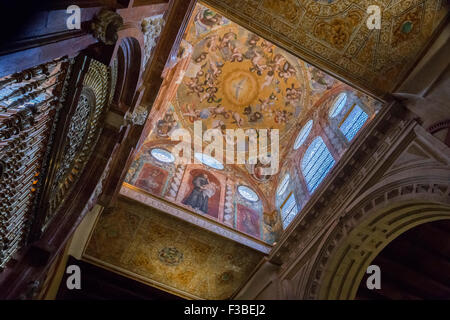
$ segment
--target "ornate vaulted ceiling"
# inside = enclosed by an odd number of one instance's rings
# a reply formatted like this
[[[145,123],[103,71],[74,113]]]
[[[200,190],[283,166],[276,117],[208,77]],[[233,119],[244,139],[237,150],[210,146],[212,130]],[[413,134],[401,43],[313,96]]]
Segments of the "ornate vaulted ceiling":
[[[448,7],[446,1],[436,0],[363,0],[357,1],[339,0],[204,0],[219,11],[232,18],[243,26],[286,48],[310,62],[320,66],[374,93],[381,95],[394,89],[402,80],[432,39],[435,32],[448,14]],[[372,4],[379,6],[381,13],[381,29],[369,30],[366,24],[370,15],[367,11]]]
[[[280,223],[275,191],[281,179],[288,173],[293,177],[293,184],[300,188],[302,182],[296,178],[299,174],[299,162],[313,138],[323,136],[336,162],[349,145],[341,133],[333,134],[357,104],[362,106],[371,121],[381,105],[378,101],[358,91],[233,22],[209,8],[199,4],[196,8],[185,35],[177,62],[173,68],[167,71],[163,88],[150,116],[152,125],[147,138],[139,151],[127,177],[126,182],[140,189],[199,214],[203,214],[225,225],[270,244],[274,243],[282,230]],[[203,129],[219,129],[225,134],[226,129],[278,129],[280,133],[280,168],[275,175],[260,175],[262,164],[229,165],[219,168],[198,164],[179,165],[170,160],[175,143],[169,137],[176,128],[184,128],[193,132],[195,121],[202,121]],[[202,174],[208,178],[208,185],[214,186],[205,208],[194,203],[195,193],[193,186]],[[342,120],[330,124],[329,113],[339,96],[344,93],[348,96],[341,112]],[[310,134],[305,136],[304,146],[294,148],[294,142],[304,126],[311,121]],[[249,187],[256,195],[250,195],[238,187]],[[310,195],[299,195],[306,202]],[[287,193],[294,192],[294,188],[287,188]]]
[[[176,97],[172,102],[176,113],[183,127],[192,129],[194,121],[202,120],[206,128],[234,129],[238,128],[249,129],[279,129],[281,140],[291,138],[298,124],[314,107],[316,102],[328,91],[343,84],[338,81],[261,38],[205,7],[198,6],[194,20],[184,39],[192,46],[192,60],[179,87]]]

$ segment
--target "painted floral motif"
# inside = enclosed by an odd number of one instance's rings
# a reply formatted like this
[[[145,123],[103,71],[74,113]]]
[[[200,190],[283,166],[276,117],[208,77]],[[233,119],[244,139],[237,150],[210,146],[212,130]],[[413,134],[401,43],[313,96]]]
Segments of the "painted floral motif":
[[[299,16],[300,12],[300,8],[296,1],[292,0],[265,0],[263,3],[264,8],[271,11],[287,20],[287,21],[291,23],[295,23]]]
[[[334,19],[329,22],[322,22],[317,25],[315,29],[315,35],[320,38],[326,41],[330,44],[335,48],[341,50],[345,48],[349,41],[351,36],[355,30],[357,26],[362,20],[362,14],[357,11],[352,11],[344,18],[340,18]]]

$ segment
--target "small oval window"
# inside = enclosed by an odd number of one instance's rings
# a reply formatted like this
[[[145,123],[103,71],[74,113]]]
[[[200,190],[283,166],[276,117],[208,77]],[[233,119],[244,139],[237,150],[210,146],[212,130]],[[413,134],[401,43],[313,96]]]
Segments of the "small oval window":
[[[161,162],[166,163],[173,163],[175,160],[175,156],[174,158],[173,154],[166,150],[157,148],[156,149],[152,149],[151,152],[152,157]]]
[[[250,201],[255,202],[259,200],[259,198],[255,191],[254,191],[250,188],[246,186],[239,186],[238,189],[239,194],[245,199]]]
[[[195,153],[195,158],[199,161],[205,165],[213,168],[219,170],[223,170],[224,168],[223,164],[216,159],[208,155],[201,153]]]

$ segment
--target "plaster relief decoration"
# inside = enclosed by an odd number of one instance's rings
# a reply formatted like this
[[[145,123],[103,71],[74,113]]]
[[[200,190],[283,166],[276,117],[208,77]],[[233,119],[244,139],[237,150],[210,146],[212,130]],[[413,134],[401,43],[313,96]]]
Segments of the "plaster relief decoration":
[[[439,0],[409,1],[381,1],[363,0],[359,1],[341,0],[258,0],[245,1],[223,0],[205,0],[205,2],[250,30],[254,31],[268,39],[288,48],[294,53],[308,61],[352,81],[355,85],[362,86],[377,94],[382,94],[393,91],[416,61],[433,38],[434,33],[439,30],[448,15],[449,9],[448,2]],[[381,30],[369,29],[366,23],[370,16],[367,9],[373,5],[379,6],[381,13]]]
[[[91,23],[90,27],[95,37],[107,45],[112,45],[116,43],[118,39],[118,31],[123,25],[123,18],[117,13],[106,9],[102,9],[96,16]]]
[[[346,85],[325,72],[281,49],[274,44],[231,21],[211,8],[198,4],[185,33],[183,43],[190,51],[184,55],[183,70],[175,69],[181,78],[176,77],[175,84],[166,80],[162,86],[173,88],[173,95],[153,107],[158,113],[154,120],[155,126],[138,152],[126,179],[126,183],[183,208],[188,212],[217,222],[225,228],[231,228],[251,238],[270,244],[277,242],[283,230],[292,221],[348,147],[351,141],[363,127],[373,119],[382,106],[380,102]],[[224,144],[246,153],[246,163],[234,164],[227,163],[226,158],[217,158],[206,153],[208,143],[203,143],[201,151],[192,149],[193,162],[186,164],[177,163],[180,157],[175,148],[178,142],[171,139],[171,135],[178,129],[186,129],[193,137],[195,125],[200,120],[203,134],[207,129],[216,129],[224,134],[230,129],[279,130],[281,170],[270,176],[264,169],[270,166],[250,157],[249,149],[250,139],[241,144],[234,140],[224,138]],[[347,45],[351,38],[351,34],[341,35],[351,29],[362,17],[356,10],[354,14],[325,22],[316,31],[331,41],[336,41],[337,46]],[[169,153],[168,158],[173,158],[169,173],[159,180],[149,174],[155,165],[160,168],[169,166],[151,155],[156,149],[164,149]],[[274,6],[284,18],[294,23],[303,12],[301,5],[296,12],[284,10],[282,5],[275,1],[264,1],[264,7]],[[285,172],[289,172],[293,178],[287,192],[276,198],[275,193]],[[302,172],[301,158],[309,154],[309,160],[308,173]],[[294,195],[283,210],[283,205],[290,194]],[[306,152],[315,140],[315,147]],[[322,155],[327,155],[325,164]]]
[[[165,23],[163,15],[155,16],[143,19],[141,25],[142,31],[144,35],[144,52],[143,67],[145,67],[151,56],[152,50],[156,46],[156,42],[161,33]]]
[[[139,106],[131,113],[128,112],[125,116],[125,120],[129,123],[135,125],[140,125],[138,126],[144,125],[147,119],[148,115],[148,111],[145,107],[141,106]]]

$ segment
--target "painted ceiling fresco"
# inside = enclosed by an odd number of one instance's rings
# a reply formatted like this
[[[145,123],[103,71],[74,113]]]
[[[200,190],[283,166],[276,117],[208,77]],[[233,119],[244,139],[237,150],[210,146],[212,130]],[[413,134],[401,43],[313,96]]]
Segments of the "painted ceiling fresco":
[[[236,128],[269,129],[280,129],[280,139],[291,137],[300,117],[304,117],[314,106],[317,101],[323,96],[324,92],[342,84],[330,76],[295,57],[209,9],[199,4],[194,14],[194,19],[186,33],[185,39],[192,47],[192,60],[185,74],[173,103],[178,117],[181,121],[183,127],[192,127],[193,121],[202,120],[207,128],[232,129]]]
[[[173,94],[166,93],[154,107],[150,119],[156,118],[155,125],[139,151],[126,178],[126,182],[157,197],[176,204],[194,213],[213,219],[246,235],[270,244],[276,243],[286,223],[280,212],[288,195],[295,194],[296,208],[301,209],[334,164],[338,161],[360,129],[372,120],[381,106],[380,102],[358,91],[247,30],[209,8],[199,4],[196,8],[185,35],[177,67],[183,66],[183,70],[174,79],[166,77],[164,88],[174,87]],[[274,175],[263,174],[264,165],[259,162],[255,164],[225,164],[223,160],[203,159],[203,164],[178,164],[177,157],[172,152],[176,143],[170,139],[171,132],[179,128],[189,129],[192,133],[195,121],[202,121],[203,128],[221,130],[224,134],[226,129],[278,129],[280,133],[280,170]],[[315,181],[315,189],[309,189],[302,170],[301,160],[305,154],[311,154],[310,167],[314,170],[318,170],[323,157],[315,158],[313,154],[326,149],[329,153],[328,170],[320,174],[310,170],[309,176]],[[275,192],[281,180],[287,173],[291,178],[284,192],[277,196]],[[316,144],[317,151],[308,147]]]
[[[246,280],[262,258],[262,254],[200,228],[156,210],[134,202],[121,200],[116,210],[108,214],[104,213],[100,216],[84,254],[84,258],[94,263],[139,280],[161,288],[172,293],[191,299],[228,299]]]
[[[387,92],[392,92],[416,61],[432,39],[434,34],[449,13],[448,1],[436,0],[361,0],[357,1],[347,0],[204,0],[209,4],[247,28],[264,36],[269,40],[289,48],[292,52],[321,67],[381,95]],[[376,4],[380,8],[381,18],[381,29],[370,30],[366,24],[370,16],[368,7]]]

